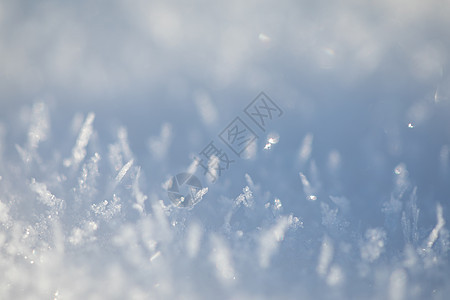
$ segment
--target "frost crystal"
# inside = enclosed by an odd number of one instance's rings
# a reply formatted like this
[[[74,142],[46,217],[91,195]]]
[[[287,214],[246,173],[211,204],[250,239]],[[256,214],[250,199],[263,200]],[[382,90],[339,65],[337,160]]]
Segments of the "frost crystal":
[[[64,160],[64,164],[67,168],[73,165],[76,166],[85,158],[86,154],[86,147],[93,132],[93,128],[92,125],[95,118],[95,113],[89,113],[81,129],[75,145],[72,151],[72,158]]]
[[[289,227],[293,225],[294,221],[292,216],[281,216],[278,220],[273,226],[269,228],[265,231],[263,231],[259,239],[259,263],[262,268],[266,268],[269,267],[271,257],[277,252],[280,242],[284,239],[285,233]]]
[[[114,194],[113,199],[110,204],[107,200],[105,200],[98,204],[92,204],[91,208],[93,212],[97,215],[99,215],[105,219],[108,220],[118,214],[121,210],[120,198],[118,196]]]
[[[216,268],[216,274],[218,278],[222,283],[226,284],[230,284],[235,277],[235,272],[233,267],[233,263],[230,251],[225,241],[220,236],[212,235],[210,239],[211,241],[211,247],[210,260]]]
[[[313,134],[312,133],[308,133],[304,138],[301,146],[299,152],[299,158],[301,163],[304,164],[310,158],[312,151]]]
[[[439,205],[438,203],[436,211],[437,219],[437,223],[428,237],[427,246],[429,248],[433,247],[434,244],[438,238],[440,232],[446,223],[443,217],[443,209],[440,203]]]
[[[325,236],[323,239],[318,263],[316,270],[317,272],[320,276],[324,276],[328,273],[328,269],[333,257],[334,248],[332,242],[329,238],[329,237]]]
[[[0,1],[0,299],[337,299],[384,299],[395,300],[448,299],[450,294],[450,232],[447,224],[450,213],[450,30],[449,21],[450,1],[435,0],[383,1],[288,1],[89,1]],[[188,197],[192,206],[181,207]],[[256,89],[265,89],[273,98]]]
[[[248,186],[247,186],[243,188],[243,193],[240,194],[236,199],[234,204],[236,207],[241,205],[242,204],[247,207],[252,207],[253,203],[253,196],[252,192]]]
[[[31,181],[30,186],[31,190],[35,192],[38,196],[38,200],[44,204],[51,208],[60,209],[63,202],[63,200],[58,198],[49,191],[48,192],[47,186],[43,183],[35,182],[37,181],[33,178]]]
[[[365,241],[361,248],[361,257],[368,262],[372,262],[378,259],[381,254],[384,250],[386,235],[385,231],[379,228],[372,229],[368,229],[365,234]]]
[[[313,201],[317,200],[317,198],[314,194],[314,190],[311,185],[307,178],[304,174],[300,172],[300,177],[303,187],[304,192],[307,200]]]

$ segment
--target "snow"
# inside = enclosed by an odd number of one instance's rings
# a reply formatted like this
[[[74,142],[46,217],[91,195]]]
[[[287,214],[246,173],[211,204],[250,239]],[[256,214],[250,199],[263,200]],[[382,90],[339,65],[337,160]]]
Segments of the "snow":
[[[438,239],[439,233],[441,231],[445,224],[446,223],[443,217],[443,211],[442,206],[438,203],[436,211],[437,217],[437,223],[436,225],[431,232],[428,238],[427,245],[428,249],[432,248],[437,239]]]
[[[223,238],[215,235],[210,236],[211,249],[210,258],[211,262],[215,267],[216,271],[216,275],[220,281],[226,284],[232,284],[235,277],[235,271],[233,266],[233,262],[231,259],[231,254],[229,248]]]
[[[331,262],[333,257],[334,248],[332,242],[329,237],[325,236],[323,239],[322,243],[319,257],[319,261],[316,268],[317,272],[320,276],[325,276],[327,273]]]
[[[259,263],[262,268],[268,268],[270,264],[271,257],[276,253],[279,247],[279,243],[283,240],[286,232],[293,224],[293,220],[294,220],[292,216],[281,216],[274,225],[262,232],[259,241]]]
[[[33,177],[30,184],[30,189],[35,192],[38,196],[38,200],[44,204],[51,208],[56,208],[58,211],[62,208],[57,206],[62,206],[63,200],[58,198],[50,192],[48,190],[46,184],[37,182]]]
[[[161,127],[161,129],[160,136],[151,137],[149,140],[148,144],[151,152],[154,157],[158,159],[163,159],[167,155],[168,149],[169,149],[172,137],[172,128],[170,124],[168,123],[164,123]]]
[[[386,233],[383,229],[379,228],[371,228],[366,231],[365,236],[365,240],[361,248],[361,258],[369,262],[373,262],[379,258],[381,254],[385,251],[385,247]]]
[[[133,164],[133,160],[130,160],[130,161],[126,163],[118,173],[115,179],[116,183],[116,184],[121,182],[121,181],[125,175],[131,167]]]
[[[389,298],[393,300],[398,300],[405,299],[405,290],[407,283],[407,273],[402,269],[397,269],[392,272],[392,273],[390,277],[389,292]]]
[[[85,120],[84,124],[83,124],[78,137],[75,145],[72,151],[72,158],[64,160],[64,166],[69,167],[72,165],[77,166],[85,158],[86,154],[86,147],[88,143],[93,131],[92,124],[95,118],[95,113],[89,113]]]
[[[0,1],[0,270],[0,299],[447,299],[450,292],[450,232],[447,226],[450,214],[450,56],[449,1],[387,0],[364,2],[352,1],[189,1],[172,0],[164,2],[133,0],[59,2],[58,1]],[[192,173],[201,183],[190,206],[180,207],[170,199],[167,191],[177,173]],[[225,128],[235,119],[254,131],[254,142],[234,153],[226,142]],[[255,101],[262,94],[278,106],[276,112]],[[201,164],[195,159],[213,141],[215,149]],[[218,171],[226,153],[233,163]]]
[[[304,137],[299,153],[299,157],[302,164],[306,162],[310,158],[312,150],[313,135],[310,133],[309,133]]]

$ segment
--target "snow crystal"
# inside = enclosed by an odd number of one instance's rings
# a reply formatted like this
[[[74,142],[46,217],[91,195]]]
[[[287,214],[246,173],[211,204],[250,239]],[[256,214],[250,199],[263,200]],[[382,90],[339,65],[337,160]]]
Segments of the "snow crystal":
[[[208,192],[209,189],[208,186],[197,191],[192,199],[192,204],[193,206],[199,203]]]
[[[154,262],[157,258],[161,256],[161,252],[159,251],[158,251],[150,257],[150,262]]]
[[[52,208],[59,209],[60,209],[63,203],[63,200],[58,198],[49,191],[48,190],[46,184],[38,182],[33,178],[32,179],[30,185],[31,190],[35,192],[38,196],[38,200],[44,204]]]
[[[187,252],[190,257],[194,257],[198,255],[197,254],[200,248],[200,244],[202,237],[203,232],[201,226],[197,223],[192,223],[188,230],[188,233],[186,237],[186,244]]]
[[[76,197],[78,201],[82,201],[83,198],[87,197],[91,198],[95,195],[97,191],[95,187],[96,187],[96,181],[99,175],[98,163],[101,158],[98,153],[94,153],[94,154],[87,163],[83,164],[82,171],[81,169],[81,174],[78,179],[78,184],[77,195]]]
[[[73,166],[77,166],[85,158],[86,154],[86,147],[93,132],[93,127],[92,125],[95,118],[95,114],[91,112],[87,116],[83,125],[81,129],[75,145],[72,151],[72,158],[64,160],[64,166],[68,167]]]
[[[92,221],[88,221],[90,222],[86,222],[81,226],[83,227],[77,227],[73,229],[69,238],[69,242],[74,245],[80,245],[86,242],[91,242],[96,240],[95,233],[98,228],[98,224]]]
[[[440,232],[446,223],[443,216],[443,209],[441,205],[442,204],[438,204],[436,210],[437,219],[437,223],[436,225],[431,232],[428,238],[427,245],[428,249],[429,248],[433,247],[434,244],[438,238]]]
[[[401,221],[404,237],[406,242],[410,243],[417,244],[419,237],[418,229],[418,225],[419,213],[420,211],[417,206],[417,187],[415,187],[412,192],[410,198],[409,202],[406,208],[402,213]]]
[[[318,263],[316,269],[317,273],[321,276],[323,277],[328,273],[328,269],[333,257],[334,249],[331,239],[327,236],[326,235],[323,239],[320,252]]]
[[[119,142],[120,148],[126,160],[132,160],[132,156],[133,158],[132,152],[129,146],[128,139],[128,134],[126,129],[124,128],[126,127],[120,127],[117,134]]]
[[[245,148],[245,149],[243,153],[241,154],[241,158],[246,159],[252,160],[256,158],[257,152],[258,149],[256,140],[252,142]]]
[[[115,179],[116,184],[120,183],[125,175],[131,167],[132,166],[134,161],[132,160],[130,160],[130,161],[126,163],[118,173]]]
[[[45,103],[40,102],[33,105],[33,106],[30,118],[31,118],[28,133],[27,146],[23,148],[16,144],[16,149],[22,159],[23,162],[28,163],[35,159],[39,163],[41,162],[39,157],[36,151],[41,141],[45,141],[48,137],[50,126],[49,116],[48,113],[48,109]]]
[[[136,200],[136,203],[132,206],[141,213],[145,212],[144,211],[144,203],[147,199],[148,197],[140,190],[139,183],[141,171],[141,167],[137,167],[136,170],[136,174],[133,183],[132,189],[132,193]]]
[[[120,202],[120,199],[115,193],[111,202],[108,202],[108,200],[104,200],[104,201],[98,204],[92,204],[91,208],[94,213],[102,217],[106,220],[109,220],[116,215],[121,211],[122,206]]]
[[[301,181],[303,185],[303,189],[306,196],[306,199],[313,201],[314,201],[318,198],[314,195],[314,189],[312,188],[310,183],[307,178],[304,174],[300,172],[299,176],[300,174]]]
[[[120,127],[117,132],[117,136],[118,140],[117,142],[108,146],[109,154],[108,156],[110,163],[113,167],[115,171],[120,172],[118,171],[124,167],[124,161],[129,161],[133,160],[133,155],[129,147],[128,142],[127,132],[124,127]]]
[[[405,299],[405,291],[407,283],[407,276],[406,272],[402,269],[397,269],[392,272],[392,273],[390,277],[389,288],[389,295],[391,300],[400,300]]]
[[[205,92],[203,91],[199,91],[194,95],[194,99],[201,117],[205,125],[209,126],[213,124],[217,121],[217,114],[218,116],[217,110],[215,106],[211,100],[209,95]]]
[[[365,236],[365,241],[361,248],[361,258],[369,262],[372,262],[378,259],[381,254],[383,253],[385,244],[386,237],[386,233],[383,229],[379,228],[371,228],[366,231]]]
[[[247,184],[248,185],[250,189],[256,189],[256,187],[250,175],[246,173],[245,176],[245,177]]]
[[[332,265],[329,270],[329,273],[326,279],[327,284],[330,286],[338,286],[342,284],[345,278],[345,276],[341,267],[337,265]]]
[[[279,141],[279,134],[275,132],[272,132],[267,135],[267,142],[264,148],[266,150],[270,150],[272,146],[273,145],[278,143]]]
[[[248,186],[247,186],[242,189],[243,193],[236,197],[234,204],[234,207],[237,207],[241,205],[242,204],[247,207],[252,207],[254,203],[253,199],[253,195],[252,192]]]
[[[403,264],[406,268],[410,268],[411,269],[415,267],[417,265],[418,259],[417,253],[413,246],[409,244],[408,243],[405,247],[404,252],[404,260]]]
[[[303,164],[310,158],[312,151],[313,135],[312,133],[308,133],[304,138],[301,145],[299,152],[299,158],[301,163]]]
[[[232,259],[230,250],[226,242],[222,237],[215,235],[211,235],[210,238],[211,248],[211,252],[209,258],[211,262],[216,268],[216,274],[218,278],[222,283],[227,284],[233,283],[233,279],[235,279],[235,272]]]
[[[220,158],[215,155],[211,155],[210,159],[209,159],[207,167],[208,169],[206,175],[208,182],[212,183],[216,181],[216,180],[219,176],[220,166]]]
[[[49,120],[48,109],[46,105],[42,103],[37,103],[33,105],[31,121],[30,128],[28,134],[28,145],[29,149],[36,149],[41,141],[46,141],[49,130],[50,125],[49,124]]]
[[[322,218],[322,224],[329,227],[336,225],[337,220],[338,208],[333,209],[327,204],[322,202],[321,204]]]
[[[160,135],[161,136],[155,136],[150,138],[148,142],[148,146],[152,155],[153,155],[155,159],[160,160],[161,160],[166,157],[168,149],[169,149],[171,143],[172,137],[172,127],[170,123],[164,123],[161,128]]]
[[[274,203],[273,205],[274,209],[278,211],[282,208],[282,204],[280,200],[281,199],[276,198],[275,200],[274,198]]]
[[[329,153],[328,158],[328,168],[329,168],[331,172],[336,172],[339,168],[341,164],[341,160],[342,160],[340,153],[336,150],[333,150]]]
[[[289,227],[293,225],[294,221],[292,216],[281,216],[274,225],[261,233],[259,240],[259,263],[262,268],[266,268],[269,267],[271,258],[277,251],[280,243],[284,238],[286,232]]]

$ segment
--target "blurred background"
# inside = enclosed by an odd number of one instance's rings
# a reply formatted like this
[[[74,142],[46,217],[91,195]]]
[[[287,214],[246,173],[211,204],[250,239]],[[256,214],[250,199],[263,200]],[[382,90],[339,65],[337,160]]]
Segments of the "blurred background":
[[[336,298],[403,299],[444,299],[450,288],[448,277],[450,240],[446,224],[450,207],[450,2],[441,0],[421,1],[215,1],[25,1],[0,0],[0,158],[0,266],[0,298],[54,299],[212,299]],[[194,158],[212,139],[236,161],[212,184],[199,169],[195,173],[208,191],[200,203],[186,210],[172,205],[166,193],[168,179],[181,172],[189,171]],[[220,140],[218,134],[238,115],[259,135],[243,158],[236,157]],[[285,112],[269,122],[265,132],[245,118],[244,108],[263,90]],[[278,142],[266,148],[269,137],[280,137]]]

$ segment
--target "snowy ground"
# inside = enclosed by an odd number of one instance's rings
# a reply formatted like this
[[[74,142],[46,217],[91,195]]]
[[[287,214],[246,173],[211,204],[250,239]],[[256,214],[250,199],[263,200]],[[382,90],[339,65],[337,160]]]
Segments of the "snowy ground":
[[[446,223],[450,218],[450,3],[446,1],[296,1],[107,1],[0,1],[0,299],[445,299],[450,292],[450,232]],[[196,175],[206,193],[196,204],[178,208],[170,199],[167,191],[174,176],[185,171]],[[253,132],[255,138],[238,156],[225,143],[236,116]],[[273,110],[258,107],[266,116],[246,115],[245,110],[262,91],[271,99]],[[222,151],[201,162],[209,166],[209,174],[196,161],[211,141]],[[224,153],[233,162],[219,174],[216,169]]]

